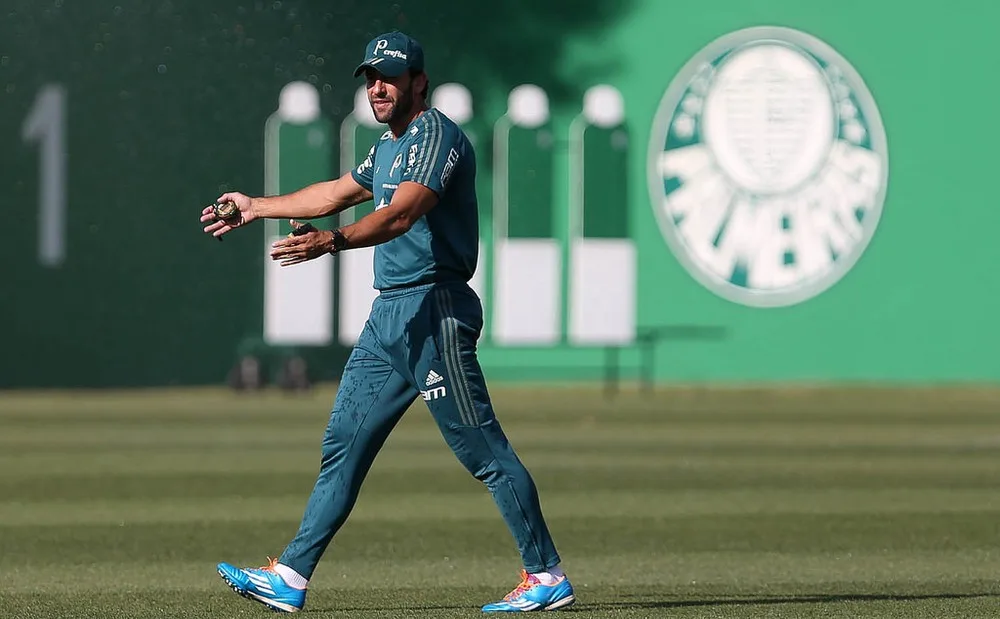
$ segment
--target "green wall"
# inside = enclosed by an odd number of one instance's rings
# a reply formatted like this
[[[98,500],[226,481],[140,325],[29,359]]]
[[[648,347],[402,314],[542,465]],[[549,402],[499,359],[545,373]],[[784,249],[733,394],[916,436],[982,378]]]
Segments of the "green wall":
[[[995,238],[1000,221],[992,177],[995,146],[1000,135],[1000,121],[993,109],[998,90],[992,67],[996,49],[991,25],[1000,19],[1000,5],[965,0],[926,12],[900,0],[876,3],[852,1],[820,6],[791,0],[748,3],[725,0],[706,5],[644,1],[595,45],[593,40],[577,39],[573,48],[581,58],[602,57],[613,49],[617,71],[612,83],[623,91],[632,135],[629,209],[633,234],[639,248],[638,325],[696,325],[722,330],[721,338],[692,337],[662,343],[656,351],[658,378],[671,380],[782,381],[790,380],[997,381],[1000,374],[995,352],[1000,342],[994,318],[1000,314],[1000,247]],[[888,139],[888,188],[880,223],[869,246],[855,266],[829,290],[796,305],[771,308],[749,307],[724,299],[697,282],[667,246],[651,206],[646,160],[651,128],[664,91],[690,58],[718,37],[743,28],[762,25],[792,27],[806,32],[830,44],[860,73],[877,103]],[[497,366],[494,375],[520,376],[516,366],[561,368],[529,374],[553,377],[600,376],[603,350],[487,350],[483,358]],[[622,356],[627,367],[636,368],[640,357],[631,349]]]
[[[657,378],[673,380],[882,380],[915,381],[998,380],[1000,334],[991,320],[1000,313],[999,250],[994,238],[1000,219],[992,189],[994,146],[1000,136],[992,64],[998,5],[966,0],[923,12],[899,0],[874,3],[847,1],[831,7],[799,2],[722,0],[705,6],[654,1],[510,2],[493,8],[443,2],[258,2],[177,0],[171,3],[102,1],[45,4],[22,0],[6,2],[0,28],[0,202],[10,230],[0,249],[2,269],[0,387],[140,385],[210,383],[222,380],[243,340],[262,331],[262,233],[231,235],[224,244],[202,237],[195,213],[225,189],[263,192],[263,123],[276,108],[279,89],[291,80],[309,80],[320,90],[323,112],[337,127],[350,112],[357,83],[349,75],[368,37],[396,26],[411,31],[426,44],[433,84],[460,81],[474,92],[482,178],[489,183],[492,123],[504,112],[507,92],[520,83],[540,84],[551,97],[556,145],[552,203],[563,243],[568,225],[568,131],[588,86],[610,83],[623,94],[629,137],[627,219],[637,253],[637,326],[700,325],[720,330],[722,337],[661,342],[657,351]],[[888,142],[888,188],[878,227],[858,262],[828,290],[785,307],[752,307],[722,298],[698,282],[668,246],[652,209],[648,163],[651,130],[665,91],[687,62],[718,37],[751,26],[782,26],[801,30],[831,45],[862,76],[878,108]],[[66,259],[56,267],[39,261],[40,140],[21,135],[46,83],[66,88]],[[483,341],[480,355],[496,379],[565,379],[599,377],[604,353],[600,346],[574,347],[565,339],[552,345],[507,347]],[[628,346],[621,359],[634,368],[639,353]],[[340,368],[334,362],[322,368],[321,377],[336,377]]]
[[[244,339],[262,332],[262,233],[234,235],[220,244],[201,234],[196,213],[226,189],[261,195],[264,188],[264,121],[277,107],[279,91],[291,80],[306,80],[320,89],[324,114],[337,122],[350,112],[358,81],[350,76],[371,36],[397,27],[421,34],[437,84],[460,78],[478,93],[504,93],[525,78],[552,85],[554,92],[572,96],[577,87],[554,73],[563,54],[562,36],[581,31],[597,31],[618,19],[618,0],[586,0],[572,4],[581,10],[566,14],[567,5],[514,1],[491,7],[431,0],[309,2],[292,0],[216,0],[44,2],[5,0],[0,25],[0,210],[11,225],[0,251],[3,287],[0,299],[0,387],[140,385],[211,383],[223,379]],[[65,260],[58,266],[42,266],[38,254],[41,167],[38,143],[22,139],[22,129],[47,83],[61,86],[66,94]],[[491,24],[471,39],[468,24]],[[319,377],[337,377],[339,367],[328,367]]]
[[[729,303],[696,286],[658,242],[647,205],[632,205],[644,253],[640,288],[649,292],[640,321],[706,322],[726,326],[730,339],[712,346],[678,346],[671,374],[677,378],[911,380],[1000,380],[995,352],[1000,346],[1000,332],[993,324],[1000,311],[1000,282],[996,275],[1000,249],[994,235],[1000,223],[990,172],[1000,124],[992,103],[999,88],[989,76],[996,48],[989,24],[1000,20],[1000,5],[966,0],[950,4],[948,10],[915,10],[907,2],[845,2],[810,10],[807,3],[789,1],[762,3],[721,2],[711,14],[671,10],[672,29],[658,54],[656,45],[632,47],[625,43],[654,39],[657,19],[629,19],[612,39],[637,59],[645,53],[660,56],[666,76],[674,72],[689,53],[725,31],[763,23],[802,29],[834,46],[864,78],[879,107],[889,141],[889,184],[882,218],[871,244],[855,267],[829,291],[799,305],[778,309],[753,309]],[[636,124],[649,122],[665,81],[654,79],[628,62],[620,77]],[[641,172],[633,167],[633,181],[639,185]]]

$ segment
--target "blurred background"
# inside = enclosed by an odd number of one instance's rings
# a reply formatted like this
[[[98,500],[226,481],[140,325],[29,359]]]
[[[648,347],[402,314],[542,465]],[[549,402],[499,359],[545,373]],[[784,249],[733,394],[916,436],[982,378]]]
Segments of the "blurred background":
[[[897,9],[848,2],[820,12],[777,1],[710,11],[641,0],[497,4],[250,2],[6,2],[0,27],[2,203],[17,223],[0,250],[5,284],[0,320],[9,327],[0,358],[0,387],[187,385],[220,383],[247,351],[259,355],[265,379],[273,380],[288,346],[307,358],[314,380],[334,380],[370,303],[370,257],[354,256],[280,273],[269,271],[263,248],[273,229],[257,226],[220,244],[200,234],[196,213],[227,189],[261,196],[341,174],[382,132],[355,98],[361,81],[350,76],[371,36],[397,28],[411,33],[425,45],[434,103],[451,112],[475,139],[479,164],[482,249],[476,284],[487,313],[482,359],[495,380],[601,379],[613,343],[622,373],[675,381],[995,381],[998,330],[987,327],[998,311],[996,223],[989,169],[998,120],[989,109],[993,85],[982,76],[987,37],[967,36],[961,48],[933,13],[899,16]],[[739,56],[712,80],[700,69]],[[793,31],[733,34],[752,26],[791,27]],[[305,112],[279,111],[282,92]],[[989,16],[993,5],[970,3]]]
[[[372,303],[371,252],[355,251],[282,270],[269,262],[266,247],[288,227],[273,221],[213,240],[202,233],[199,211],[226,190],[267,196],[338,176],[358,163],[381,132],[352,73],[371,37],[399,28],[425,48],[432,103],[464,127],[476,147],[481,228],[479,269],[473,281],[487,317],[478,352],[501,416],[549,503],[556,534],[589,587],[595,616],[677,616],[719,603],[736,612],[829,616],[831,603],[852,616],[888,616],[910,603],[910,616],[971,616],[997,601],[1000,447],[998,225],[992,169],[1000,131],[990,71],[998,5],[964,0],[923,12],[900,0],[815,5],[798,1],[506,0],[502,2],[242,0],[0,0],[0,208],[10,228],[0,251],[0,542],[19,566],[3,584],[28,616],[97,616],[124,605],[137,617],[164,605],[183,615],[234,603],[212,580],[214,560],[261,560],[293,534],[318,461],[319,442],[341,370]],[[440,616],[464,616],[518,567],[488,496],[457,466],[420,404],[385,446],[342,542],[344,573],[361,574],[374,589],[343,583],[338,566],[320,576],[319,610],[365,614],[436,608]],[[365,215],[371,204],[317,223],[330,227]],[[472,570],[498,580],[470,585],[457,575]],[[114,575],[123,564],[139,571],[126,588]],[[89,565],[84,577],[60,578],[65,565]]]

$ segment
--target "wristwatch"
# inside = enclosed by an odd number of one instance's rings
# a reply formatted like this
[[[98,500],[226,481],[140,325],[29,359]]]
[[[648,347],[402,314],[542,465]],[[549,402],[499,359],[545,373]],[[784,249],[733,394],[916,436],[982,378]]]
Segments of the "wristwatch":
[[[331,254],[341,251],[347,248],[348,241],[346,236],[342,233],[340,229],[335,229],[331,231],[333,235]]]

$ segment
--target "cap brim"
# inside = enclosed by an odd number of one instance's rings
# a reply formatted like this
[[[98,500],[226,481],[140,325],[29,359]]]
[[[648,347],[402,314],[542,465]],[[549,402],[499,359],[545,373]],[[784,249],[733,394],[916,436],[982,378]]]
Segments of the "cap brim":
[[[362,63],[354,70],[354,78],[359,76],[369,67],[388,77],[398,77],[407,71],[409,67],[406,63],[390,58],[383,57],[371,59]]]

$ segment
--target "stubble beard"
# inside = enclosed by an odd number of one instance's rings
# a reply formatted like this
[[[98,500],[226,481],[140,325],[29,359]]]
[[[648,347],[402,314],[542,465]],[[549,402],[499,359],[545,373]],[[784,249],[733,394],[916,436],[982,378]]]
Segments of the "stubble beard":
[[[388,109],[381,114],[376,109],[372,103],[373,112],[378,122],[386,124],[390,124],[394,121],[405,117],[411,111],[413,104],[413,96],[412,89],[408,89],[402,93],[397,101],[392,102]]]

